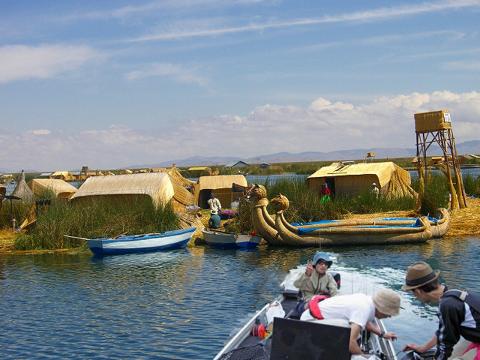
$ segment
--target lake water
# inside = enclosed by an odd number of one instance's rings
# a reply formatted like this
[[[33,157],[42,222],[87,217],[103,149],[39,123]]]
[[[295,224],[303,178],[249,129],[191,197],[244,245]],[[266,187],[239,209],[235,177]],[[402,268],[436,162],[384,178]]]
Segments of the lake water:
[[[264,247],[254,251],[216,250],[199,246],[171,252],[94,258],[88,254],[76,255],[57,254],[53,255],[0,256],[0,303],[1,315],[0,358],[7,359],[48,358],[53,359],[75,358],[210,359],[218,352],[233,330],[237,328],[258,309],[279,294],[279,285],[290,269],[305,263],[316,249],[295,249]],[[358,287],[370,292],[383,286],[399,291],[403,282],[405,267],[417,260],[427,260],[434,267],[442,270],[443,279],[452,287],[465,287],[473,291],[480,291],[480,263],[477,258],[480,251],[480,238],[430,240],[427,244],[372,247],[356,247],[332,249],[337,259],[335,269],[351,271]],[[399,317],[387,321],[387,326],[399,335],[397,350],[407,342],[428,340],[435,330],[434,308],[416,303],[409,294],[402,293],[404,309]]]

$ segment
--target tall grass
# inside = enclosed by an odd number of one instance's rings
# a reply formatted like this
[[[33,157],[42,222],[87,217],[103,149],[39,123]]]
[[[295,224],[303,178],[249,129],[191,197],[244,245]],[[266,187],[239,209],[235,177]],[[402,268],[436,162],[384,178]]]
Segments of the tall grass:
[[[425,191],[420,210],[420,213],[424,215],[432,215],[436,213],[438,208],[445,207],[443,208],[448,208],[449,204],[449,189],[446,177],[442,174],[433,174],[429,173],[427,179],[425,186]],[[412,186],[417,192],[419,188],[419,182],[418,178],[412,181]]]
[[[269,198],[273,197],[280,193],[286,196],[290,202],[290,209],[285,214],[288,221],[299,222],[306,222],[323,219],[337,219],[341,218],[348,213],[371,213],[398,210],[410,210],[414,208],[415,204],[415,199],[408,197],[396,198],[390,199],[383,196],[377,197],[369,191],[364,192],[357,195],[347,196],[337,196],[331,201],[323,203],[318,193],[309,189],[306,183],[301,180],[293,179],[278,182],[268,188]]]
[[[476,197],[480,196],[480,176],[477,176],[476,178],[472,175],[470,174],[466,174],[468,175],[463,175],[463,181],[466,194],[470,196],[476,196]]]
[[[178,228],[179,220],[170,205],[156,209],[150,199],[139,199],[134,201],[106,200],[98,201],[91,201],[87,203],[72,204],[59,200],[53,200],[50,206],[40,209],[36,225],[28,234],[20,236],[15,243],[16,249],[54,249],[76,247],[82,244],[82,241],[65,238],[64,235],[69,235],[89,238],[104,237],[113,237],[123,234],[138,234],[167,231]]]
[[[18,223],[25,218],[29,211],[31,204],[26,204],[18,200],[11,200],[5,199],[0,210],[0,228],[7,228],[12,227],[12,218],[16,219],[16,226],[21,225]]]

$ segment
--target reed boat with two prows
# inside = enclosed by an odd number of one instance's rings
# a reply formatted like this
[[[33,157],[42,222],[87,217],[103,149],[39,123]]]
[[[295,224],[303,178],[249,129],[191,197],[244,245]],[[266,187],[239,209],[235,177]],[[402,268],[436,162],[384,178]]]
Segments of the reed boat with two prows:
[[[432,226],[431,221],[426,217],[389,220],[385,219],[379,220],[358,220],[352,219],[295,226],[287,222],[283,214],[289,208],[289,200],[281,194],[271,201],[276,209],[276,214],[274,218],[267,211],[268,200],[266,196],[266,189],[262,186],[255,186],[251,191],[251,197],[255,202],[252,215],[253,224],[256,232],[272,245],[297,246],[320,246],[369,245],[415,243],[425,242],[433,237],[441,237],[448,229],[450,217],[447,210],[441,209],[442,218],[436,221],[437,225]]]
[[[322,220],[313,222],[299,223],[295,223],[289,224],[292,231],[307,231],[311,228],[342,227],[340,226],[413,226],[417,221],[419,217],[381,217],[383,218],[359,219],[329,220]],[[440,238],[444,236],[448,230],[450,225],[450,214],[448,210],[444,208],[439,208],[434,216],[427,216],[428,220],[430,224],[433,238]]]

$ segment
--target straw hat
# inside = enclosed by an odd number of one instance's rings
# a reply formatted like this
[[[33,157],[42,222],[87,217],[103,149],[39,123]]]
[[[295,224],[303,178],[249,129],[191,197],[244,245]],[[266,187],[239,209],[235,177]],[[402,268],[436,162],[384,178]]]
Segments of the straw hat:
[[[405,281],[405,285],[402,286],[402,290],[409,291],[417,288],[427,284],[439,278],[440,272],[438,270],[434,272],[430,266],[430,265],[423,261],[421,262],[417,262],[413,264],[408,267]]]
[[[400,296],[395,292],[389,289],[382,289],[376,293],[373,297],[373,301],[376,309],[380,312],[386,315],[393,316],[398,315],[400,310],[400,306],[401,300]]]

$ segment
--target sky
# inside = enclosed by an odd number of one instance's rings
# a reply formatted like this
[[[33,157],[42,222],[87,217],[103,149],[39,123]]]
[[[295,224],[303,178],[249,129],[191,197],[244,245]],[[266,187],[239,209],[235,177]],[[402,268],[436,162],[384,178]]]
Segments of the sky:
[[[450,109],[457,143],[480,138],[480,0],[401,1],[265,0],[106,0],[98,1],[0,0],[0,169],[11,171],[26,169],[45,171],[82,168],[116,169],[138,164],[150,164],[196,156],[233,156],[239,159],[280,152],[329,151],[358,148],[415,147],[413,113],[443,109]]]

